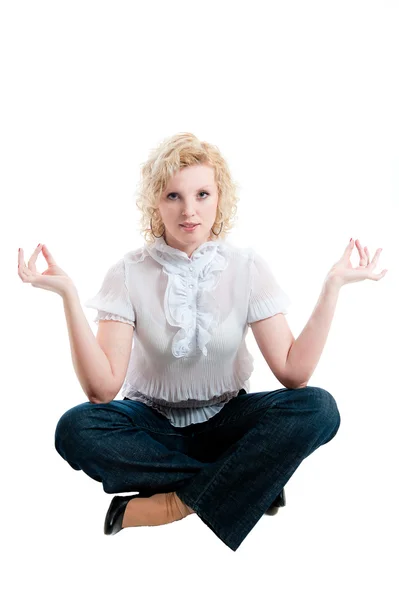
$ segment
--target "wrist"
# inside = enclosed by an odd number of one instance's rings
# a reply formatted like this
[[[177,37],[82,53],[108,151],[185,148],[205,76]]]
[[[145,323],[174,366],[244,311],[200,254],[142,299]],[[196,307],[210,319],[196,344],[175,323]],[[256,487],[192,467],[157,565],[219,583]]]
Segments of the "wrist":
[[[69,298],[78,296],[78,292],[77,289],[73,283],[71,284],[66,286],[59,294],[63,299],[64,300]]]
[[[339,277],[334,275],[328,274],[324,282],[324,287],[329,290],[336,292],[338,292],[343,285],[343,283]]]

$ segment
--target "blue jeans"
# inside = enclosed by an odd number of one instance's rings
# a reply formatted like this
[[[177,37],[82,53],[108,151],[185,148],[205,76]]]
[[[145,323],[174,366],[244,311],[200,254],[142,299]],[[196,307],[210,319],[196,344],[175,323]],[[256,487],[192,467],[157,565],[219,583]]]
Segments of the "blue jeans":
[[[72,468],[83,471],[94,480],[101,482],[106,493],[137,492],[146,497],[158,493],[175,491],[180,499],[195,511],[200,519],[233,551],[237,549],[281,491],[303,460],[318,448],[331,440],[338,430],[341,421],[335,398],[327,391],[318,387],[307,386],[299,389],[282,388],[274,391],[249,393],[244,388],[222,408],[220,412],[206,422],[194,424],[181,428],[174,427],[165,416],[141,402],[125,398],[105,404],[81,403],[67,410],[58,421],[55,433],[55,448]]]

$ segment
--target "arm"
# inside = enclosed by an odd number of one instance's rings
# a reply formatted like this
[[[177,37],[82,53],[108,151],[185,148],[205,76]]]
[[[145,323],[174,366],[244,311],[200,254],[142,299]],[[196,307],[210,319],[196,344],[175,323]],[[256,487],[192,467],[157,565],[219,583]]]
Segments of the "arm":
[[[318,363],[327,339],[339,294],[340,285],[330,278],[326,278],[319,298],[315,308],[307,324],[301,333],[292,345],[288,353],[286,365],[286,371],[288,379],[302,382],[301,387],[305,387],[312,375]]]
[[[73,364],[76,374],[85,393],[90,402],[95,403],[101,403],[96,398],[104,398],[109,396],[111,390],[115,388],[114,378],[109,360],[100,346],[92,331],[81,306],[76,288],[70,288],[62,296],[70,343]]]

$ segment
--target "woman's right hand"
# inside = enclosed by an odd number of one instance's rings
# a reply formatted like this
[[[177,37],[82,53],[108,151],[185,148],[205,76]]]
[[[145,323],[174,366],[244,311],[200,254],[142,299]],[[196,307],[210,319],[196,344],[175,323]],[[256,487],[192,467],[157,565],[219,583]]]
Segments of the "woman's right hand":
[[[18,261],[18,274],[24,283],[30,283],[34,287],[38,287],[52,291],[62,296],[67,292],[75,287],[73,282],[65,272],[58,266],[45,245],[39,245],[34,252],[26,265],[24,261],[24,256],[22,248],[19,250]],[[42,248],[43,255],[48,265],[48,269],[41,274],[36,269],[35,264]]]

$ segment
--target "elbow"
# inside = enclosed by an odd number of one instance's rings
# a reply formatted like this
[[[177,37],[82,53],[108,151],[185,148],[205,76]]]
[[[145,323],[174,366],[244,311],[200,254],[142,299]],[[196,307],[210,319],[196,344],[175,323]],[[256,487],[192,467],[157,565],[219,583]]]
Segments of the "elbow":
[[[308,384],[306,383],[301,383],[303,384],[295,385],[287,386],[288,389],[298,389],[302,388],[307,387]]]
[[[100,389],[101,393],[93,394],[87,394],[89,401],[94,404],[106,404],[110,402],[114,399],[117,394],[117,393],[114,388],[111,390],[101,390]]]
[[[106,404],[112,401],[112,399],[108,400],[101,400],[97,398],[89,398],[89,402],[93,404]]]
[[[300,384],[292,382],[280,382],[288,389],[298,389],[302,388],[307,387],[308,383],[309,382],[302,383]]]
[[[101,404],[102,402],[95,398],[89,398],[89,402],[93,404]]]

